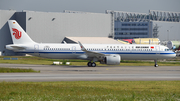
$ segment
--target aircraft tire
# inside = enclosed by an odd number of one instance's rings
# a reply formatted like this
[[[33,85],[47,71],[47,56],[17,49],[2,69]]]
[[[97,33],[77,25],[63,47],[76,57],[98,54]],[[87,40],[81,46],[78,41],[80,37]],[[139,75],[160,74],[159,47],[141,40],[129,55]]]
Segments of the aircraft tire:
[[[92,67],[96,67],[96,63],[93,62],[91,65]]]
[[[156,64],[153,66],[158,67],[158,65]]]
[[[92,65],[91,61],[90,63],[89,61],[87,64],[88,67],[91,67]]]

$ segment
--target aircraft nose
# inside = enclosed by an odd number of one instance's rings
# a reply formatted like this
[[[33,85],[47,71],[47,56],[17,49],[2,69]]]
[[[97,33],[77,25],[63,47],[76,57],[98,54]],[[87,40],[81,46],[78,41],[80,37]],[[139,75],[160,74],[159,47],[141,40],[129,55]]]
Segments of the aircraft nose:
[[[176,53],[175,53],[171,55],[173,59],[175,56],[176,58]]]

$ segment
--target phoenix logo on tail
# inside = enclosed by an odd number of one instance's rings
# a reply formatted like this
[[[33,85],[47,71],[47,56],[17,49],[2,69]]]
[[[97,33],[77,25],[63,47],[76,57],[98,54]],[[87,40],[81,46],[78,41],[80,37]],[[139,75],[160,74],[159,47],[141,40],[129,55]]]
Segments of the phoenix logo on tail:
[[[16,39],[20,39],[22,35],[22,32],[17,30],[18,29],[12,28],[12,29],[14,33],[12,34],[14,35]]]

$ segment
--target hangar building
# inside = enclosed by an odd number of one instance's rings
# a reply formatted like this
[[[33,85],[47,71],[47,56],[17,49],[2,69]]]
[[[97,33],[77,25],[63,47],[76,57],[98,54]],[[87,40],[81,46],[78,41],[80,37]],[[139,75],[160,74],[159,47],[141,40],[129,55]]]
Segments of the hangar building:
[[[129,12],[121,11],[117,11],[107,10],[106,12],[107,14],[111,14],[113,17],[111,18],[115,21],[113,22],[115,23],[111,24],[112,29],[114,29],[114,34],[110,35],[115,39],[123,39],[142,38],[158,38],[162,41],[176,40],[180,40],[180,12],[159,11],[157,10],[149,10],[149,14],[143,13]]]
[[[27,11],[17,12],[13,10],[0,10],[0,35],[1,33],[0,42],[0,50],[1,54],[0,55],[15,55],[17,54],[13,52],[5,49],[4,46],[8,44],[12,44],[9,28],[7,21],[10,19],[12,20],[16,20],[20,25],[28,34],[35,42],[44,43],[61,43],[64,38],[64,37],[68,36],[69,37],[107,37],[110,35],[111,31],[111,16],[110,14],[92,13],[83,12],[67,11],[62,12],[64,13],[54,12],[43,12]]]

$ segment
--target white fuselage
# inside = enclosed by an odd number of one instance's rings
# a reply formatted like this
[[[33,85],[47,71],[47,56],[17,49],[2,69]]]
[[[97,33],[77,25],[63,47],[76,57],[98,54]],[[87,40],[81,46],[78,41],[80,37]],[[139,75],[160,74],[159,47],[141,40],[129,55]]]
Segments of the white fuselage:
[[[89,51],[106,54],[119,54],[123,60],[150,60],[167,59],[175,57],[176,55],[174,52],[170,51],[167,47],[159,45],[136,45],[132,44],[128,45],[124,44],[83,44],[85,48]],[[56,44],[44,43],[42,44],[36,43],[34,44],[16,44],[16,46],[25,47],[25,49],[21,50],[16,50],[12,49],[16,52],[24,53],[29,54],[36,56],[48,58],[59,59],[88,59],[92,58],[90,56],[86,57],[86,52],[82,51],[79,45],[80,44]],[[8,49],[8,46],[12,46],[11,45],[7,45],[7,47]]]
[[[141,45],[113,44],[81,44],[81,42],[78,42],[78,44],[62,44],[38,43],[34,42],[22,28],[15,20],[9,20],[8,22],[13,44],[9,45],[6,45],[6,49],[12,50],[15,52],[23,53],[41,57],[59,59],[82,59],[91,60],[86,64],[90,67],[94,67],[96,66],[95,62],[98,61],[103,64],[114,65],[120,64],[121,59],[128,60],[154,60],[155,62],[155,67],[157,67],[157,60],[160,59],[167,59],[172,58],[176,56],[176,54],[168,49],[167,47],[158,45]]]

